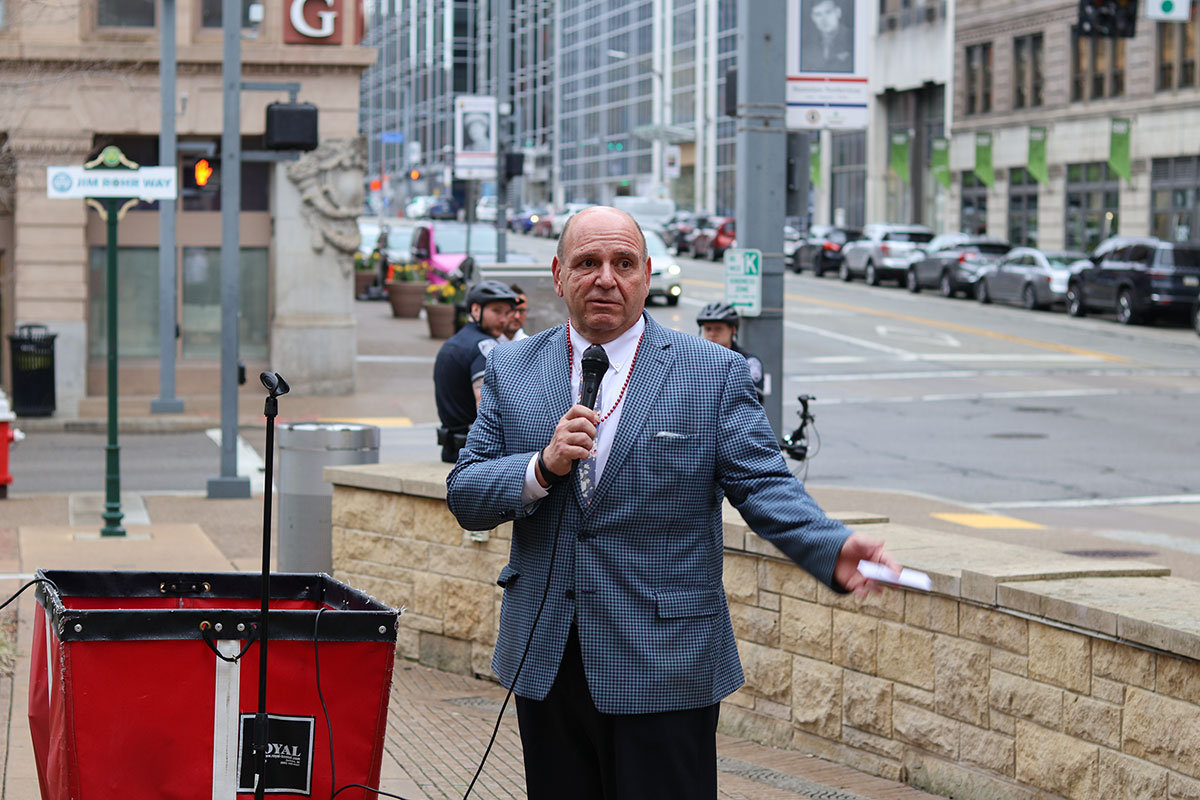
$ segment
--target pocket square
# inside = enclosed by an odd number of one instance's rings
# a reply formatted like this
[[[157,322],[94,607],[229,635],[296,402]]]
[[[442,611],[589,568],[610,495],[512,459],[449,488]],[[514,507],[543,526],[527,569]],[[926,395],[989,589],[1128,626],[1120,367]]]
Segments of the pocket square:
[[[670,431],[660,431],[655,434],[655,438],[672,439],[682,439],[687,437],[683,434]]]

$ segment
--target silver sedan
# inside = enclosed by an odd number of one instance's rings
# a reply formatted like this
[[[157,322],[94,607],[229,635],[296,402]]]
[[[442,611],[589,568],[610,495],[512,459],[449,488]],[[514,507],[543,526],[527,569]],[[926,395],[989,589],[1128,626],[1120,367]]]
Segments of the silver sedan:
[[[1084,253],[1069,251],[1044,251],[1028,247],[1020,247],[1012,250],[996,263],[986,267],[981,271],[976,284],[976,295],[981,303],[1000,302],[1021,305],[1028,309],[1039,309],[1064,302],[1070,271],[1070,265],[1088,256]]]

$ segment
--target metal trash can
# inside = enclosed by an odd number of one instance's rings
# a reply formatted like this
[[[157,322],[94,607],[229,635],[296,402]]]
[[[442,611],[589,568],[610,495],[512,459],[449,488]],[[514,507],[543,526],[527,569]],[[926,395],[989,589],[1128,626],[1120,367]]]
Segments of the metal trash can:
[[[18,417],[49,416],[54,413],[56,406],[55,381],[54,344],[57,334],[50,333],[44,324],[20,325],[16,334],[10,334],[12,385],[12,410]]]
[[[329,423],[281,423],[277,430],[279,454],[277,478],[278,498],[278,570],[282,572],[332,572],[332,485],[323,480],[324,467],[379,463],[380,430],[377,426],[333,422]]]

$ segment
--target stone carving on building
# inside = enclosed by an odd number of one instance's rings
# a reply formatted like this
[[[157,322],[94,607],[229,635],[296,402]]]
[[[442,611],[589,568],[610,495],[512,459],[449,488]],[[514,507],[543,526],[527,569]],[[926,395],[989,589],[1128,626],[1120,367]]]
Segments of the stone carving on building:
[[[299,160],[288,164],[286,172],[289,179],[297,188],[301,199],[301,214],[310,233],[310,246],[315,253],[323,253],[327,246],[334,251],[338,265],[347,277],[353,271],[353,256],[361,242],[356,219],[362,212],[366,154],[365,141],[362,137],[324,140],[317,149],[302,155]]]

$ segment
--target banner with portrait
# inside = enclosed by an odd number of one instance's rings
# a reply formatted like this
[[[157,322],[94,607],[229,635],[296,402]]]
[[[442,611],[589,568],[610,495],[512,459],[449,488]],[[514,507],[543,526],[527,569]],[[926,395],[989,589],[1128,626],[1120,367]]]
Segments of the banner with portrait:
[[[460,95],[454,99],[455,116],[454,143],[455,157],[454,172],[457,179],[493,181],[497,176],[498,144],[497,108],[495,97]]]
[[[787,128],[792,129],[858,129],[867,127],[869,46],[871,11],[868,0],[787,0],[787,61],[786,76]]]

